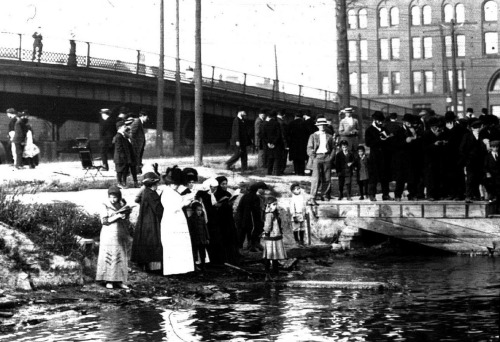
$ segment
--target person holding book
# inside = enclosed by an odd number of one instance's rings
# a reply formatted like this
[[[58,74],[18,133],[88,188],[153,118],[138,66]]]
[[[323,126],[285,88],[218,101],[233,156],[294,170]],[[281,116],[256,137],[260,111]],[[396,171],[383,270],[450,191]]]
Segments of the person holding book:
[[[216,208],[216,214],[221,236],[222,247],[224,252],[224,261],[230,263],[238,263],[238,237],[235,223],[233,215],[233,205],[237,195],[233,196],[227,189],[228,181],[225,176],[220,176],[215,178],[219,184],[214,194],[216,201],[217,199]]]
[[[111,186],[108,190],[108,201],[103,204],[102,212],[100,214],[102,225],[100,236],[99,250],[96,275],[96,281],[102,281],[106,283],[106,288],[111,289],[115,287],[122,289],[129,289],[126,284],[128,275],[128,253],[129,233],[127,229],[128,220],[132,209],[127,204],[123,198],[120,189],[115,186]]]

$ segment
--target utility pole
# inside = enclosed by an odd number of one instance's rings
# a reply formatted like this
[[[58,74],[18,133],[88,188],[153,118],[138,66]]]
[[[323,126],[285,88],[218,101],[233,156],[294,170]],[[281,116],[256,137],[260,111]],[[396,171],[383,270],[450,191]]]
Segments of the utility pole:
[[[194,152],[194,166],[202,166],[203,150],[203,99],[202,76],[201,51],[201,0],[196,0],[195,21],[195,68],[194,73],[195,95],[195,119]]]
[[[276,44],[274,44],[275,65],[275,83],[276,93],[276,97],[279,101],[279,83],[278,68],[278,64],[277,51]]]
[[[346,0],[336,0],[336,20],[337,42],[337,90],[339,97],[339,104],[340,108],[350,107],[349,71],[348,39],[347,34],[347,7]]]
[[[452,53],[452,98],[453,110],[458,116],[458,86],[457,67],[456,63],[457,53],[457,47],[455,31],[455,21],[453,18],[451,21],[451,33],[452,47],[451,45]]]
[[[361,34],[359,34],[358,37],[357,51],[358,59],[358,99],[357,103],[358,111],[358,121],[359,127],[358,136],[363,137],[362,131],[363,132],[364,132],[363,127],[363,120],[362,99],[362,73],[361,52]]]
[[[466,98],[465,79],[465,65],[463,61],[461,63],[462,83],[461,81],[462,89],[462,111],[465,115],[466,103]],[[458,116],[458,113],[457,114]]]
[[[156,148],[157,156],[161,158],[164,154],[163,147],[163,113],[164,105],[163,107],[164,89],[164,0],[160,0],[160,55],[158,73],[157,77],[158,79],[157,96],[156,139]]]
[[[178,151],[181,143],[181,105],[182,107],[181,98],[181,93],[180,70],[180,18],[179,11],[180,13],[180,8],[179,0],[176,0],[176,71],[175,82],[176,86],[175,95],[175,109],[174,132],[174,145],[175,151]]]

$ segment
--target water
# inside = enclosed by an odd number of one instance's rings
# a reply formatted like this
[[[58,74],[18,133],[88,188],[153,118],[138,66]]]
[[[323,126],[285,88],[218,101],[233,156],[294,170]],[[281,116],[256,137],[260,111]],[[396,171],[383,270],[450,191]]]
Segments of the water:
[[[384,281],[401,285],[401,290],[384,292],[348,290],[283,288],[272,285],[264,285],[258,289],[234,291],[231,301],[220,301],[209,307],[180,311],[172,311],[161,307],[153,308],[104,310],[66,322],[54,322],[19,331],[14,335],[0,337],[0,341],[219,341],[432,341],[498,341],[500,320],[500,260],[483,257],[414,257],[413,259],[391,258],[371,262],[347,260],[337,261],[331,268],[332,280]]]

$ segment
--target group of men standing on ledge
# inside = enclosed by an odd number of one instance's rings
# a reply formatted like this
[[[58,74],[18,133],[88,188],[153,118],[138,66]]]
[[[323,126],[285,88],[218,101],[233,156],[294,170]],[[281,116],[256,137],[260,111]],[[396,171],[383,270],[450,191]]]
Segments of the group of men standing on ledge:
[[[225,163],[229,170],[240,157],[243,171],[247,169],[247,147],[253,145],[258,155],[258,167],[266,169],[268,175],[282,175],[288,159],[292,161],[295,175],[304,175],[306,169],[311,171],[311,190],[309,204],[316,205],[316,200],[328,200],[332,199],[331,172],[334,168],[339,178],[339,198],[343,199],[343,186],[348,185],[347,199],[351,199],[351,182],[357,180],[362,200],[365,196],[372,201],[376,201],[377,187],[380,183],[383,200],[402,200],[405,188],[408,200],[464,200],[469,203],[478,200],[495,200],[500,194],[500,162],[498,158],[498,147],[500,143],[500,126],[498,118],[485,112],[477,118],[470,107],[460,120],[451,110],[440,116],[431,110],[423,110],[418,115],[406,114],[401,118],[395,112],[386,117],[378,110],[371,115],[372,123],[361,133],[358,119],[354,118],[352,108],[347,108],[342,111],[344,115],[337,132],[323,115],[313,120],[309,111],[295,112],[293,120],[285,123],[283,111],[261,109],[255,123],[253,137],[247,127],[245,110],[240,108],[232,126],[231,144],[234,148],[234,155]],[[389,183],[395,181],[394,198],[389,195]],[[359,145],[359,136],[364,135],[364,145]]]

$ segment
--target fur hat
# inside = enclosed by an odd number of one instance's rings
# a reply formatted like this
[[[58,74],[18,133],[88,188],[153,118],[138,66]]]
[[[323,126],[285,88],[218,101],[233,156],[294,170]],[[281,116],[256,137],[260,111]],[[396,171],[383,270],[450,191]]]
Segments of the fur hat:
[[[189,182],[191,181],[198,182],[198,174],[197,170],[193,168],[187,167],[182,170],[183,176],[185,182]]]
[[[142,185],[143,184],[148,187],[149,187],[159,182],[160,180],[159,176],[157,175],[153,172],[148,172],[143,175]]]
[[[108,196],[110,195],[114,195],[121,199],[122,198],[122,194],[120,188],[114,185],[108,189]]]

